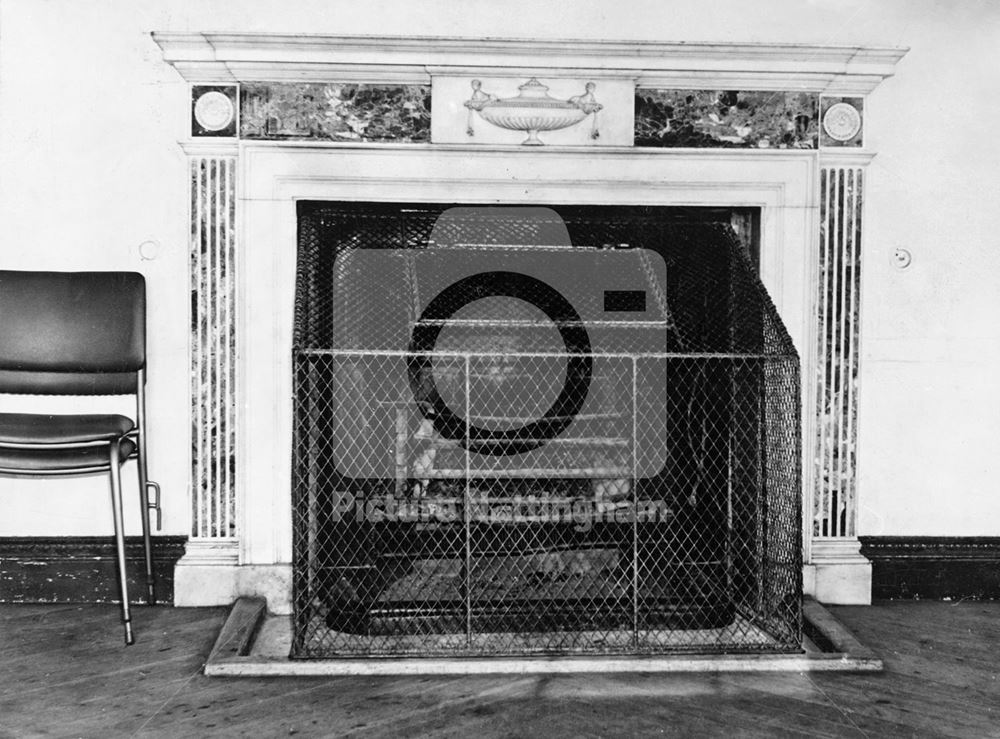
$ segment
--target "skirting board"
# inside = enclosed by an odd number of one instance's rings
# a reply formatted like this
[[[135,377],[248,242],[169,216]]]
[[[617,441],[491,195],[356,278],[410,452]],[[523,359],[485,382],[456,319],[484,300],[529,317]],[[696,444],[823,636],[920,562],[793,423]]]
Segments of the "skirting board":
[[[861,551],[872,563],[873,570],[872,595],[876,599],[1000,598],[1000,537],[951,537],[863,536],[861,540]]]
[[[113,538],[109,537],[0,537],[0,602],[13,603],[54,602],[77,603],[118,602],[115,546]],[[174,566],[184,552],[185,536],[153,536],[152,545],[157,602],[172,603],[174,588]],[[126,562],[130,602],[141,603],[145,600],[145,581],[142,539],[138,536],[126,537]]]
[[[286,657],[291,621],[288,617],[268,616],[266,600],[259,598],[239,598],[234,605],[205,666],[205,675],[234,677],[273,676],[501,674],[671,672],[879,671],[884,668],[881,659],[861,643],[823,607],[810,598],[804,604],[805,631],[821,651],[811,650],[798,654],[635,656],[616,657],[608,656],[444,658],[401,658],[293,660]]]

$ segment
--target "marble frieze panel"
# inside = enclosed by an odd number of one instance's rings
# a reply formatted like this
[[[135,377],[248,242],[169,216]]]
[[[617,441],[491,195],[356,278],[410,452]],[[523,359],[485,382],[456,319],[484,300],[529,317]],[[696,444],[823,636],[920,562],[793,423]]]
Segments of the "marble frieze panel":
[[[197,86],[193,91],[192,136],[238,136],[242,139],[404,143],[540,144],[588,146],[628,146],[666,148],[739,148],[814,149],[821,145],[859,146],[860,132],[846,141],[835,141],[820,122],[820,98],[815,92],[688,90],[634,87],[630,81],[601,78],[509,78],[436,75],[431,84],[378,84],[339,82],[252,82],[239,85],[239,119],[230,112],[225,126],[204,124],[207,115],[218,113],[227,94],[234,103],[236,86]],[[530,105],[568,108],[581,121],[542,121],[542,131],[529,131]],[[834,124],[845,118],[840,109],[828,110],[834,102],[851,102],[860,111],[858,101],[823,99],[823,111]],[[551,119],[556,113],[569,114],[562,110],[541,110]],[[511,122],[515,112],[525,119],[523,125]]]
[[[430,86],[339,83],[243,83],[241,87],[240,136],[245,139],[282,140],[321,140],[367,142],[427,142],[430,138]]]
[[[643,147],[690,148],[776,148],[813,149],[817,147],[818,131],[818,95],[814,93],[770,91],[726,91],[704,90],[639,89],[635,93],[635,145]]]

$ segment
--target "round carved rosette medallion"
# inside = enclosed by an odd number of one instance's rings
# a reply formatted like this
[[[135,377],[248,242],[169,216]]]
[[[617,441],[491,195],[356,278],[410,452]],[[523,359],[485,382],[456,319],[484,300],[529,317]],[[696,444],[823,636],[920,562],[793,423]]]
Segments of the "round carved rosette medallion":
[[[830,107],[824,115],[822,123],[824,130],[831,138],[837,141],[848,141],[856,136],[861,128],[861,115],[855,107],[845,102],[838,102]]]
[[[210,91],[203,94],[197,99],[194,109],[195,119],[200,126],[207,131],[220,131],[229,126],[235,116],[235,107],[229,97],[220,91]]]

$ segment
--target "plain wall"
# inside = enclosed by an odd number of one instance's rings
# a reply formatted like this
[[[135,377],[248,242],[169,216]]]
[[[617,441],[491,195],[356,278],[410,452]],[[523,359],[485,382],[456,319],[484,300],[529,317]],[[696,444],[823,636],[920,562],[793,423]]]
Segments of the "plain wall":
[[[150,468],[164,490],[166,534],[189,531],[188,199],[185,158],[177,145],[188,127],[187,85],[162,59],[149,31],[210,31],[357,34],[404,34],[899,45],[912,49],[866,103],[867,145],[878,152],[867,177],[860,460],[861,534],[1000,535],[1000,326],[1000,252],[992,233],[1000,222],[1000,153],[995,130],[1000,117],[1000,70],[994,51],[1000,39],[1000,5],[984,2],[814,0],[809,2],[596,1],[587,3],[374,1],[370,2],[79,2],[71,0],[4,0],[0,5],[0,267],[19,269],[137,269],[148,277],[150,307]],[[0,480],[0,535],[104,534],[111,528],[106,482],[96,478],[57,481]],[[906,272],[893,268],[889,257],[897,246],[911,250],[914,262]],[[158,257],[140,260],[137,246],[148,239],[160,244]],[[133,494],[128,529],[138,532]]]

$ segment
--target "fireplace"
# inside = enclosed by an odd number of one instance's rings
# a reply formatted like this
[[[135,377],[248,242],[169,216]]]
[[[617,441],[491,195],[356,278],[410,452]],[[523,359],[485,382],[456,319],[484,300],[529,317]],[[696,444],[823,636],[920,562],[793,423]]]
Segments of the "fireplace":
[[[870,565],[858,548],[856,470],[862,222],[873,136],[864,97],[892,72],[904,49],[769,44],[435,38],[405,38],[155,33],[166,58],[190,84],[191,129],[180,134],[190,164],[192,300],[192,535],[175,575],[178,604],[224,604],[241,595],[263,596],[274,613],[293,612],[293,568],[302,528],[292,513],[297,392],[293,357],[300,202],[408,204],[428,208],[547,205],[561,214],[577,208],[715,209],[757,214],[739,230],[754,233],[752,262],[802,362],[800,412],[803,590],[826,602],[862,603],[870,601]],[[557,112],[562,128],[528,129],[523,110],[541,105]],[[516,103],[519,119],[507,121],[504,110]],[[408,478],[385,472],[404,490]]]
[[[507,206],[477,204],[299,201],[292,366],[294,407],[292,475],[294,656],[791,651],[801,646],[800,385],[796,350],[756,272],[755,209],[589,205]]]

